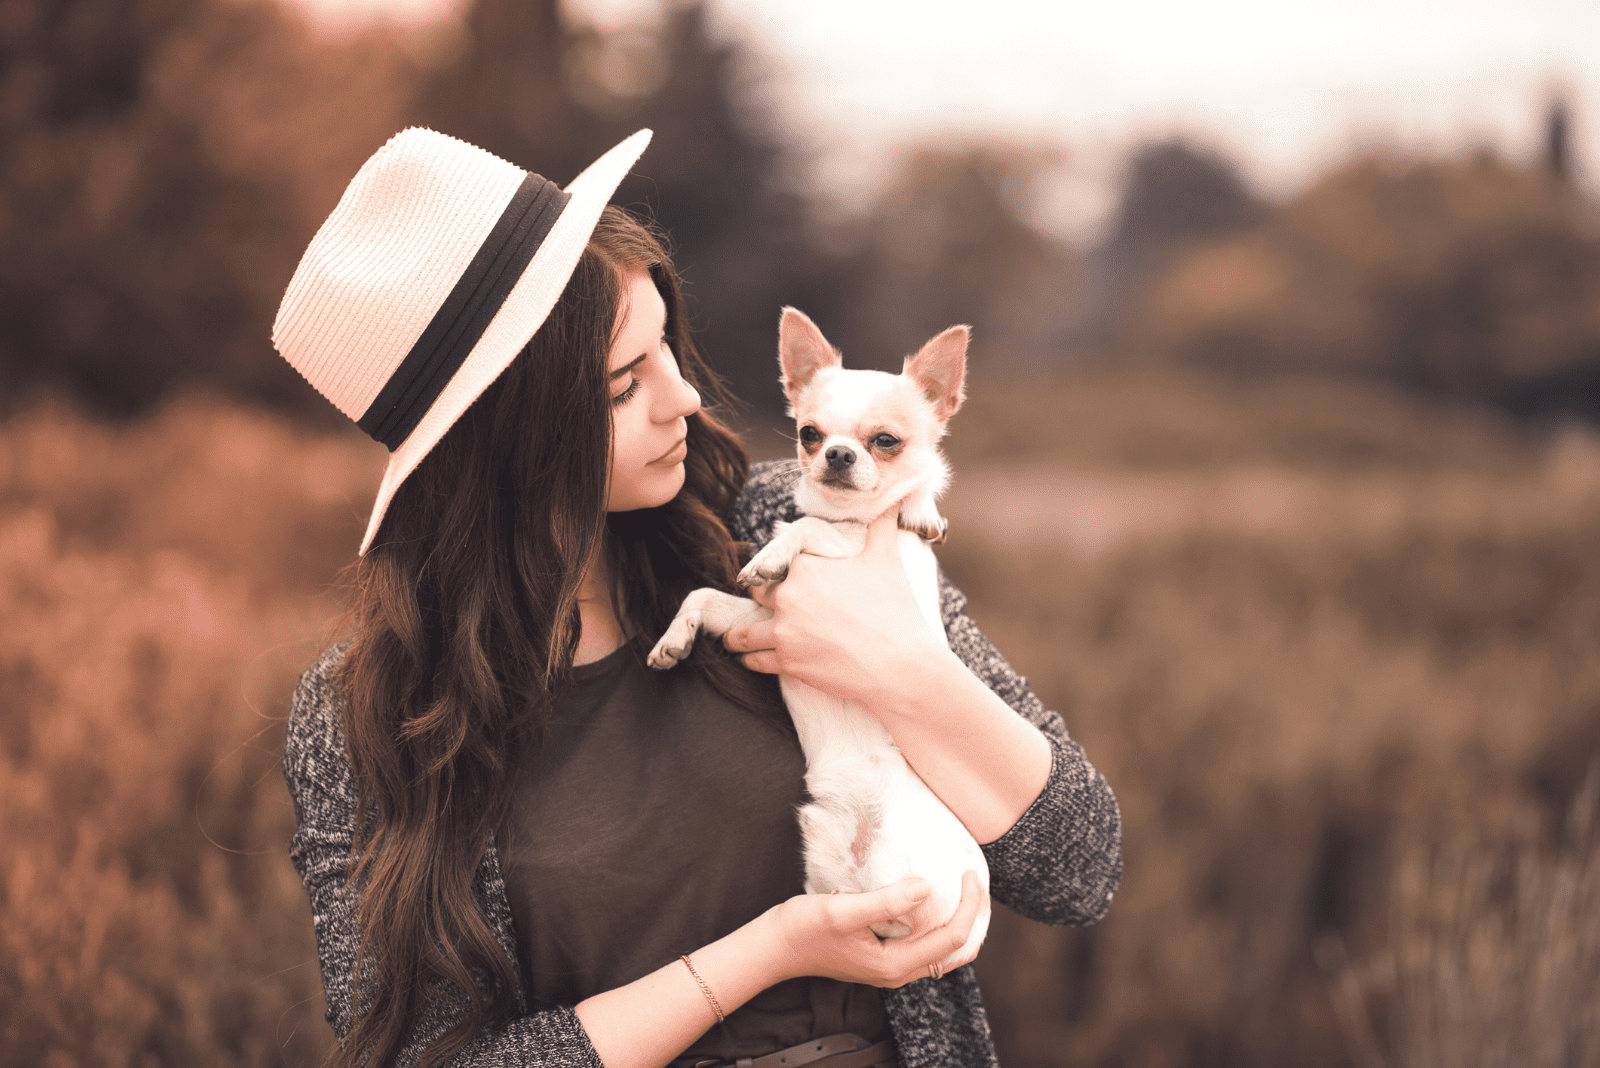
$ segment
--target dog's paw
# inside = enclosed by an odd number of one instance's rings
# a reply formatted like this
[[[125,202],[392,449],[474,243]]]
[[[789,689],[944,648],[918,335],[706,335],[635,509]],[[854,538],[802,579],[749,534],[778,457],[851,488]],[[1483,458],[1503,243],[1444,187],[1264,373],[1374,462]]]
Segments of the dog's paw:
[[[786,577],[788,569],[786,564],[769,571],[747,565],[737,576],[737,582],[742,589],[749,589],[762,587],[780,582]]]
[[[914,525],[907,524],[905,517],[901,516],[901,529],[911,530],[918,534],[923,540],[931,544],[942,544],[946,539],[948,528],[948,521],[942,516],[934,515],[931,520]]]
[[[785,578],[789,569],[790,559],[782,554],[769,552],[765,549],[753,558],[738,574],[737,581],[742,588],[760,587],[779,582]]]
[[[650,667],[661,670],[671,669],[687,657],[692,649],[698,625],[690,619],[679,617],[673,621],[666,632],[653,648],[647,658],[647,662]]]

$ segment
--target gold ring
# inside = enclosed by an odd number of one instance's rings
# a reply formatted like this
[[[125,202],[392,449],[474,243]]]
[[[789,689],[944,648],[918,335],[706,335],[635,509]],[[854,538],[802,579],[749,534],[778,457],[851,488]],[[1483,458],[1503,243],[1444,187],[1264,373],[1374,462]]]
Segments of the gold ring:
[[[934,980],[939,980],[942,976],[943,972],[940,963],[936,961],[929,965],[930,976]]]

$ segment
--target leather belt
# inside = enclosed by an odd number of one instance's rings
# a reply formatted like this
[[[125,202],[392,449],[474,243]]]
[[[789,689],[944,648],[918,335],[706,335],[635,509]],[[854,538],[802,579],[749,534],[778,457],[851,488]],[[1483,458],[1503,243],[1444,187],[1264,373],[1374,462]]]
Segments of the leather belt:
[[[746,1057],[724,1062],[708,1061],[697,1062],[696,1068],[831,1068],[898,1068],[895,1046],[889,1040],[870,1045],[852,1033],[843,1033],[816,1039],[757,1058]]]

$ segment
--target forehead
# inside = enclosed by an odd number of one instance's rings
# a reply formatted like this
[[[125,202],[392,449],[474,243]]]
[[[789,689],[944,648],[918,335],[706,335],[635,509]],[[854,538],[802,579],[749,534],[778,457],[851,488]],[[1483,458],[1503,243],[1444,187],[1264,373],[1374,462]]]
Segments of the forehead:
[[[621,298],[618,311],[619,316],[611,358],[611,367],[624,366],[643,352],[643,347],[654,342],[659,335],[664,323],[666,311],[664,302],[648,273],[642,270],[625,272],[621,277]]]
[[[918,392],[904,377],[876,371],[841,371],[829,369],[820,373],[813,385],[813,395],[806,414],[825,433],[861,436],[874,430],[886,428],[908,428],[926,417],[926,405]]]

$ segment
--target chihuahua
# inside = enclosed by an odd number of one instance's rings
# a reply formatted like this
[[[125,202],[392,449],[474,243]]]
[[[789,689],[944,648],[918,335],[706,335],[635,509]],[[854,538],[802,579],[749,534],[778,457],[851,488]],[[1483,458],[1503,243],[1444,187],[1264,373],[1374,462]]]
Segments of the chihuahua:
[[[837,559],[861,553],[870,521],[898,504],[900,555],[925,621],[946,641],[939,608],[937,565],[928,543],[942,541],[947,527],[935,504],[950,479],[948,465],[936,445],[963,399],[969,327],[951,326],[905,360],[902,374],[843,369],[840,356],[810,319],[794,308],[783,309],[779,334],[781,379],[798,431],[797,450],[802,470],[793,495],[803,519],[777,525],[774,537],[741,571],[738,582],[746,588],[782,581],[795,557],[803,552]],[[808,893],[866,892],[914,875],[932,883],[932,896],[910,913],[873,928],[880,937],[902,937],[947,922],[958,907],[964,871],[976,871],[984,897],[968,943],[949,960],[971,957],[985,936],[990,916],[987,866],[976,840],[907,763],[885,728],[870,710],[783,676],[780,685],[804,752],[809,801],[799,809]],[[689,594],[647,660],[652,667],[667,670],[686,657],[699,631],[720,635],[746,620],[771,618],[771,611],[750,600],[704,587]]]

